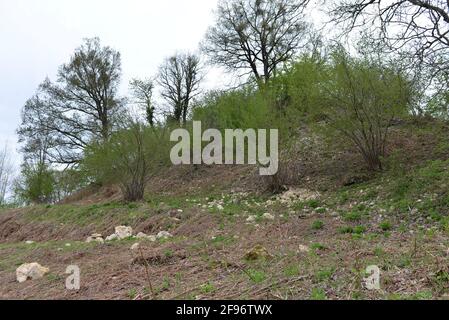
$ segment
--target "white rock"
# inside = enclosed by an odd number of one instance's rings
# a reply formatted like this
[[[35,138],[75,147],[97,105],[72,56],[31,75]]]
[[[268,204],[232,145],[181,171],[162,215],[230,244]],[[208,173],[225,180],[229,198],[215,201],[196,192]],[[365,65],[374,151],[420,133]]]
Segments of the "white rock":
[[[115,227],[115,234],[116,234],[118,239],[120,240],[128,238],[132,236],[132,229],[131,227],[123,226],[117,226],[119,227]]]
[[[90,243],[95,242],[100,243],[104,243],[104,239],[100,237],[95,237],[91,236],[86,239],[86,243]]]
[[[23,264],[16,269],[16,278],[19,283],[23,283],[29,279],[34,280],[42,278],[45,274],[49,272],[49,269],[41,266],[41,265],[35,262],[27,264]]]
[[[136,243],[132,245],[131,248],[132,251],[136,251],[140,249],[140,244],[138,243]]]
[[[254,222],[256,220],[256,216],[252,215],[251,215],[245,220],[248,222]]]
[[[165,231],[162,231],[158,233],[156,237],[158,239],[167,239],[172,237],[172,236],[169,232]]]
[[[71,244],[70,243],[66,243],[65,246],[67,247],[71,247]]]
[[[118,238],[117,233],[116,235],[115,233],[111,235],[106,238],[106,241],[112,241],[117,239]]]
[[[149,236],[142,232],[139,232],[136,236],[137,239],[147,239],[148,237]]]
[[[269,213],[264,213],[263,216],[264,219],[267,220],[274,220],[275,218],[274,216]]]
[[[29,240],[24,243],[31,245],[29,244],[33,244],[36,242]]]

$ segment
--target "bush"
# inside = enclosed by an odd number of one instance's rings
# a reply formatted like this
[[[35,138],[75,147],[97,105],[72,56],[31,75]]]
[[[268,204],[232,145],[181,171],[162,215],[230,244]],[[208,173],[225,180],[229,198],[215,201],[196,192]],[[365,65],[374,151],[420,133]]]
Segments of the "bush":
[[[169,141],[168,128],[149,127],[137,122],[133,122],[124,129],[112,135],[110,139],[104,144],[94,143],[86,150],[85,157],[82,163],[82,167],[87,176],[91,179],[100,184],[107,184],[118,183],[123,193],[124,200],[129,202],[138,201],[143,199],[146,185],[151,175],[155,173],[169,163]]]
[[[371,170],[382,170],[381,160],[385,153],[385,149],[389,131],[393,119],[406,113],[410,99],[410,91],[409,84],[403,75],[392,67],[383,64],[368,57],[358,58],[349,57],[347,53],[339,51],[333,54],[333,61],[323,77],[321,88],[323,96],[320,108],[318,108],[318,114],[324,118],[327,124],[326,129],[331,137],[338,133],[347,141],[350,141],[360,153]]]

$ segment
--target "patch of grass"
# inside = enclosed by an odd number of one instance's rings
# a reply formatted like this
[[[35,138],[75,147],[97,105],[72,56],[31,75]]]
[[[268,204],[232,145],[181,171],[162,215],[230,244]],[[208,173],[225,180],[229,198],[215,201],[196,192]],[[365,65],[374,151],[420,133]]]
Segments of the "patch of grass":
[[[379,226],[382,231],[390,231],[392,229],[392,225],[390,221],[386,220],[382,222],[381,222]]]
[[[320,288],[313,288],[312,291],[310,298],[312,300],[327,300],[327,298],[326,294],[324,290]]]
[[[288,265],[284,268],[284,275],[288,277],[294,277],[299,275],[300,273],[300,269],[298,264],[296,263]]]
[[[352,234],[354,231],[353,227],[349,226],[343,226],[338,228],[338,233],[343,234]]]
[[[353,232],[355,234],[360,235],[366,232],[366,227],[361,225],[354,227]]]
[[[313,250],[317,251],[321,251],[326,249],[325,245],[324,245],[320,243],[315,243],[311,244],[310,248]]]
[[[328,268],[330,269],[326,269],[320,270],[315,273],[315,277],[316,281],[321,282],[326,281],[331,279],[334,273],[335,272],[333,268]]]
[[[322,207],[318,208],[316,208],[315,211],[317,213],[323,214],[324,213],[327,211],[326,208]]]
[[[134,300],[137,296],[137,289],[133,288],[131,289],[129,289],[127,295],[129,299]]]
[[[212,283],[208,282],[209,283],[206,283],[200,286],[200,290],[202,294],[208,294],[214,292],[216,290]]]
[[[324,226],[324,222],[320,220],[317,220],[313,222],[311,228],[314,230],[319,230],[323,229]]]
[[[318,200],[314,199],[306,201],[306,205],[310,208],[315,209],[319,207],[320,207],[320,202]]]
[[[352,211],[345,214],[344,213],[343,219],[346,221],[352,222],[359,221],[362,219],[362,212],[358,211]]]
[[[247,276],[251,279],[250,280],[257,284],[262,283],[267,277],[265,273],[265,272],[258,270],[252,269],[250,269],[246,271]]]

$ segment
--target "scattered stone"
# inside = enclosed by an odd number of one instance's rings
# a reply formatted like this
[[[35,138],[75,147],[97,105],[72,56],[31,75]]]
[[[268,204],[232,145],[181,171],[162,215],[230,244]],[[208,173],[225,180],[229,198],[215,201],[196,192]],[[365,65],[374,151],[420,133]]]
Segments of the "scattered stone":
[[[157,241],[156,240],[156,236],[152,235],[146,235],[145,233],[141,232],[139,233],[138,233],[136,237],[137,239],[146,240],[153,242]]]
[[[116,234],[118,239],[121,240],[128,238],[132,236],[132,231],[133,231],[131,227],[123,226],[119,226],[115,227],[115,234]]]
[[[156,237],[158,239],[167,239],[173,237],[169,232],[165,231],[162,231],[158,233]]]
[[[252,215],[251,215],[245,220],[250,223],[257,221],[256,220],[256,216]]]
[[[273,257],[272,256],[265,247],[261,246],[262,245],[258,245],[256,246],[245,254],[245,260],[252,261],[253,261],[261,259],[270,259]]]
[[[43,267],[39,264],[35,262],[27,264],[23,264],[16,269],[16,278],[19,283],[22,283],[28,280],[28,279],[32,280],[36,280],[41,278],[46,274],[49,272],[49,268]]]
[[[299,245],[298,250],[299,248],[299,252],[303,253],[307,253],[310,252],[310,248],[304,245]]]
[[[94,234],[90,236],[86,239],[86,243],[90,243],[95,242],[103,244],[104,243],[104,239],[102,238],[100,234]]]
[[[117,234],[115,234],[115,233],[111,235],[106,238],[106,241],[112,241],[117,240],[118,237]]]
[[[139,232],[136,236],[137,239],[147,239],[148,237],[149,236],[142,232]]]
[[[132,245],[131,248],[132,251],[136,251],[140,249],[140,244],[138,243],[136,243]]]
[[[320,193],[306,189],[291,189],[276,198],[282,203],[289,203],[295,201],[304,201],[315,200],[320,197]]]
[[[266,220],[274,220],[275,218],[272,214],[268,213],[264,213],[262,217]]]

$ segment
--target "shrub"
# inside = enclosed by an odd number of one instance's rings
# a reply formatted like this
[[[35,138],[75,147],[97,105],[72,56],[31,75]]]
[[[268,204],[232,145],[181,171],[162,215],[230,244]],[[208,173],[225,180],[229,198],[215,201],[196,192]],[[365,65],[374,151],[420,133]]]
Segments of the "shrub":
[[[388,134],[394,118],[406,113],[410,99],[410,93],[409,84],[403,75],[392,67],[367,57],[359,58],[352,58],[346,52],[338,51],[333,54],[333,61],[323,78],[321,89],[324,97],[318,112],[325,120],[328,125],[325,129],[332,138],[337,132],[343,138],[354,146],[363,157],[370,170],[382,170],[381,160],[384,155]]]
[[[85,158],[82,164],[86,174],[100,184],[118,183],[123,193],[125,201],[132,202],[142,200],[143,198],[146,185],[150,176],[169,163],[169,140],[167,128],[151,127],[146,126],[138,122],[132,122],[127,128],[113,134],[109,140],[103,144],[96,143],[91,145],[86,151]]]

